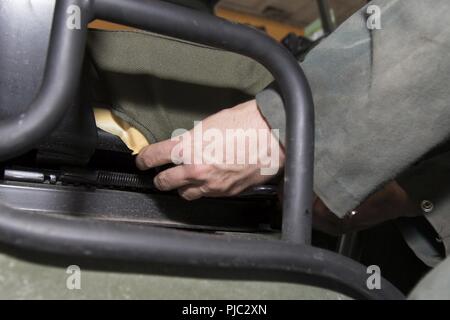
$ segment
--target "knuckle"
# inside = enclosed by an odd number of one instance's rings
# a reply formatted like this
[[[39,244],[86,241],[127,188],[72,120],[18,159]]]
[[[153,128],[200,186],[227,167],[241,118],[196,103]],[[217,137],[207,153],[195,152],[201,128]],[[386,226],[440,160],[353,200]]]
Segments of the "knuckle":
[[[194,165],[189,168],[189,172],[192,177],[199,179],[204,179],[208,174],[210,170],[209,166],[205,165]]]
[[[208,192],[217,193],[221,193],[225,191],[225,190],[224,186],[216,182],[214,182],[212,183],[206,184],[207,189],[208,187]]]
[[[206,195],[214,191],[208,184],[206,184],[199,187],[199,188],[202,193]]]
[[[195,198],[192,193],[186,190],[179,190],[178,192],[180,196],[184,199],[188,201],[192,201],[196,199]]]

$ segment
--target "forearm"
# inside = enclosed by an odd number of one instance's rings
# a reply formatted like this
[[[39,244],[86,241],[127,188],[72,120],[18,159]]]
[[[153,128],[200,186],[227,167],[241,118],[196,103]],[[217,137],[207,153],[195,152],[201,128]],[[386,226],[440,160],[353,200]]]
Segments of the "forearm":
[[[311,52],[302,66],[310,82],[314,97],[316,114],[315,191],[329,209],[342,218],[357,207],[372,194],[394,178],[431,149],[446,139],[450,134],[448,101],[450,97],[447,86],[450,79],[450,61],[447,57],[447,45],[450,41],[450,28],[444,21],[450,13],[450,3],[440,0],[432,8],[423,4],[418,0],[408,1],[373,1],[382,8],[382,29],[370,32],[365,26],[364,10],[355,15]],[[271,126],[280,129],[283,143],[284,116],[281,99],[275,90],[269,89],[257,96],[258,105]],[[424,39],[429,39],[428,45],[416,46]]]

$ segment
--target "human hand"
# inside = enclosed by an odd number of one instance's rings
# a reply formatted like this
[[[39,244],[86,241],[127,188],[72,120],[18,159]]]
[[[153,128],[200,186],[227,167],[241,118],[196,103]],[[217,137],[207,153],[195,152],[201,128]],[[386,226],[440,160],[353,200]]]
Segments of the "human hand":
[[[284,151],[257,107],[256,101],[254,100],[229,109],[226,109],[205,119],[196,125],[194,129],[183,133],[176,138],[150,145],[143,149],[136,159],[136,163],[139,169],[144,170],[171,163],[178,165],[157,175],[154,180],[155,186],[162,191],[178,190],[180,195],[187,200],[194,200],[203,197],[224,197],[237,195],[248,188],[271,180],[284,166]]]

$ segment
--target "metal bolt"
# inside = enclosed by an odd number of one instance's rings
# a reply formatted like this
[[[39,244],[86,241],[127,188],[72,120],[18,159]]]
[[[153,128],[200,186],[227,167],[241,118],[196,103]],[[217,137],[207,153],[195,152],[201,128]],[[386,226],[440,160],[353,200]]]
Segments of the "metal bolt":
[[[357,214],[358,212],[356,210],[352,210],[352,211],[347,212],[346,216],[349,218],[351,218]]]
[[[49,176],[49,180],[51,184],[55,184],[57,183],[57,179],[56,175],[52,174],[50,175]]]
[[[431,201],[427,200],[423,200],[421,203],[421,207],[422,209],[425,213],[429,213],[433,211],[434,207],[434,205]]]

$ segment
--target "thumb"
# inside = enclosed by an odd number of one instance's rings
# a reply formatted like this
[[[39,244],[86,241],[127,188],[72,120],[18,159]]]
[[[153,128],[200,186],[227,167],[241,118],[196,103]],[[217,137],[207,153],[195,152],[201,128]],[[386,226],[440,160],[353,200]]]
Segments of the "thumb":
[[[141,170],[146,170],[167,164],[172,163],[171,154],[172,154],[172,150],[178,143],[178,141],[167,140],[146,146],[139,154],[136,159],[136,163],[137,167]]]

